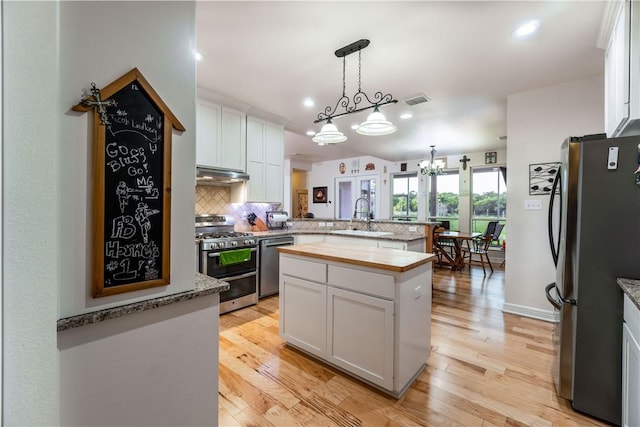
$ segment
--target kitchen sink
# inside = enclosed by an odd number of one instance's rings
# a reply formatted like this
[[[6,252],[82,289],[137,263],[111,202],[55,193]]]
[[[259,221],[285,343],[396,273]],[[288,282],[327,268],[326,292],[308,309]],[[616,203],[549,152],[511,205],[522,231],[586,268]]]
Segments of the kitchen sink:
[[[329,233],[335,234],[355,236],[370,237],[378,237],[392,235],[392,232],[375,231],[357,230],[334,230]]]

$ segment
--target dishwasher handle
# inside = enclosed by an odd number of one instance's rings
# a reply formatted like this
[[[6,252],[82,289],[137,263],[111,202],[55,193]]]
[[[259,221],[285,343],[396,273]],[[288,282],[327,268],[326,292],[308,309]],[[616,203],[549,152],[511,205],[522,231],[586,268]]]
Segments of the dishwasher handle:
[[[278,240],[265,240],[260,242],[261,247],[275,247],[280,246],[293,245],[295,240],[291,239],[280,239]]]

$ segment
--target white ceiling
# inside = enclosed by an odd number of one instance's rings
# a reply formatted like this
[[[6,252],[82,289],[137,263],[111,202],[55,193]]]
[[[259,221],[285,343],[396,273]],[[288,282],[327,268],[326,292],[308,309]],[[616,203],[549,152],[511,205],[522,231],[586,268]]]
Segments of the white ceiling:
[[[428,157],[429,145],[435,145],[439,156],[506,148],[506,141],[497,138],[506,135],[506,101],[508,95],[604,73],[604,51],[596,46],[606,2],[596,1],[441,1],[321,2],[309,1],[287,2],[276,1],[242,2],[197,1],[197,48],[205,57],[197,66],[198,87],[284,118],[286,129],[301,136],[287,139],[284,156],[310,162],[365,155],[396,161]],[[380,110],[399,128],[395,134],[373,137],[359,135],[349,127],[365,119],[370,110],[335,119],[334,124],[349,137],[346,142],[333,146],[319,147],[305,134],[307,130],[319,131],[322,124],[312,123],[326,106],[334,106],[342,94],[342,59],[333,55],[336,50],[364,37],[372,43],[362,51],[362,90],[370,96],[379,91],[392,94],[399,102]],[[542,20],[542,30],[532,39],[516,40],[510,36],[517,23],[533,18]],[[346,94],[351,97],[357,90],[358,54],[346,56]],[[428,95],[430,102],[411,107],[403,101],[418,94]],[[314,98],[316,105],[310,108],[301,105],[305,97]],[[412,111],[413,118],[401,121],[399,114]]]

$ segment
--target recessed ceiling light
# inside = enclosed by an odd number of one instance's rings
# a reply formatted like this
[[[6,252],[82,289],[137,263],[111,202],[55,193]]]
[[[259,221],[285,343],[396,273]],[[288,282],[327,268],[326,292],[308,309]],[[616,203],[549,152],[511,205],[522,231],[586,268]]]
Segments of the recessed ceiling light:
[[[307,98],[303,101],[303,105],[307,107],[312,107],[316,104],[315,103],[312,99],[308,98]]]
[[[351,127],[351,129],[355,130],[359,128],[359,124],[352,124]]]
[[[310,130],[306,132],[306,135],[309,136],[313,136],[317,133],[315,131],[311,130]]]
[[[203,56],[200,52],[196,51],[194,51],[194,56],[196,61],[200,61],[203,60]]]
[[[411,113],[404,113],[400,115],[400,118],[403,119],[408,119],[413,117],[413,114]]]
[[[536,19],[535,20],[531,20],[524,23],[518,26],[513,32],[513,37],[523,38],[531,35],[537,32],[541,27],[541,21]]]

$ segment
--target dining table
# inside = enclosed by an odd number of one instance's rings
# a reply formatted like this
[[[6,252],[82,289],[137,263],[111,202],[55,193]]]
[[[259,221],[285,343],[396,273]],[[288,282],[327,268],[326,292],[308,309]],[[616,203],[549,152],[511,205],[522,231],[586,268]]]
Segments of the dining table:
[[[482,233],[476,232],[466,232],[446,230],[435,234],[434,244],[441,260],[441,264],[449,265],[453,271],[460,271],[465,265],[462,249],[463,242],[475,239],[482,235]],[[453,257],[452,255],[448,248],[453,248]]]

